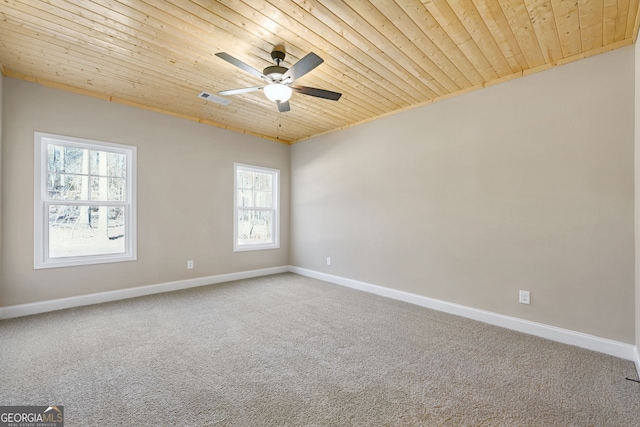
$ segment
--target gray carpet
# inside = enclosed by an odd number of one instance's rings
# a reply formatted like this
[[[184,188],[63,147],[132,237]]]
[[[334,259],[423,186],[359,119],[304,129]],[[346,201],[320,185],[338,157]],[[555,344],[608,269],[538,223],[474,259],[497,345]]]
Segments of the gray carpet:
[[[0,321],[0,405],[64,405],[66,426],[543,426],[640,426],[640,385],[624,379],[637,376],[632,362],[531,336],[292,274],[283,274],[14,319]]]

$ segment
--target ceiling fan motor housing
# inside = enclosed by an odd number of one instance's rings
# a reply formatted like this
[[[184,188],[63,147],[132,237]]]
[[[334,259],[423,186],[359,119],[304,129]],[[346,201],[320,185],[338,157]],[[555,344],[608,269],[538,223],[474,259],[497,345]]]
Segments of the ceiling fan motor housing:
[[[284,49],[280,46],[276,46],[272,52],[271,51],[271,56],[274,61],[279,65],[280,63],[284,61],[285,55]]]

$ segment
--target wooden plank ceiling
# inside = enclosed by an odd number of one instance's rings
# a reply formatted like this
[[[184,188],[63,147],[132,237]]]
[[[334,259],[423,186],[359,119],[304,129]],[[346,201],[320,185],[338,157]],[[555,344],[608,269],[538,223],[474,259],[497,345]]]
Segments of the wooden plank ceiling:
[[[165,0],[3,0],[0,4],[0,61],[2,74],[162,112],[245,133],[290,143],[435,101],[634,43],[638,30],[638,0],[374,0],[370,1],[304,0]],[[290,66],[311,51],[323,58],[325,62],[295,82],[299,84],[343,93],[339,102],[293,93],[290,111],[283,113],[259,91],[226,97],[233,101],[227,106],[200,99],[197,94],[259,85],[263,82],[214,55],[223,51],[259,70],[273,64],[270,54],[274,46],[282,44],[287,50],[284,67]]]

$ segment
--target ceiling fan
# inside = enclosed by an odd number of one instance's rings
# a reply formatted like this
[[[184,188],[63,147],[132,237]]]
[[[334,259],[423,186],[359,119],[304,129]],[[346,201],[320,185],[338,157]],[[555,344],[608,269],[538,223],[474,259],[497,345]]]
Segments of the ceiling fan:
[[[268,66],[261,72],[224,52],[216,53],[216,56],[247,72],[252,75],[265,81],[267,85],[221,91],[219,95],[233,95],[261,90],[264,90],[265,96],[270,100],[276,103],[280,112],[290,111],[289,100],[293,91],[306,95],[337,101],[341,97],[341,93],[310,87],[293,85],[294,81],[306,74],[324,62],[322,58],[312,52],[303,57],[289,69],[280,65],[286,56],[283,46],[276,46],[270,54],[276,65]]]

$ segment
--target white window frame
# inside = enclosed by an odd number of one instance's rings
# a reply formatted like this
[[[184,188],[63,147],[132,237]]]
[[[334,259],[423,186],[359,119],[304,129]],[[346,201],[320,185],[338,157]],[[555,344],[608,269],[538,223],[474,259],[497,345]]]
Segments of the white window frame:
[[[233,248],[234,252],[274,249],[280,248],[280,192],[280,171],[276,169],[238,163],[234,163],[234,185],[233,240]],[[271,208],[248,207],[244,207],[239,206],[238,193],[238,171],[246,171],[258,173],[268,174],[272,176],[272,195],[273,199]],[[241,209],[273,211],[273,219],[272,230],[273,242],[267,243],[243,243],[238,240],[238,214]]]
[[[131,261],[137,260],[136,199],[137,178],[136,180],[137,148],[133,146],[39,132],[34,132],[34,269],[40,269]],[[59,200],[49,199],[47,192],[48,152],[47,147],[50,143],[71,147],[120,153],[127,155],[126,164],[126,200],[121,202]],[[125,208],[125,253],[111,254],[103,254],[54,258],[49,258],[49,205],[62,203],[70,205],[111,206],[121,206]]]

